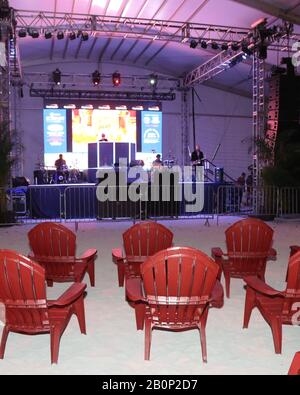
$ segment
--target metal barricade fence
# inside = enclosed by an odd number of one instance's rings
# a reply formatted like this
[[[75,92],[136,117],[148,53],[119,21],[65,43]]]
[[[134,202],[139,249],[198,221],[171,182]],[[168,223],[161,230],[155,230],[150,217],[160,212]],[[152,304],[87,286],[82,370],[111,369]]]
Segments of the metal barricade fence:
[[[277,213],[281,216],[299,216],[300,214],[300,187],[282,187],[284,188],[280,188],[280,200],[279,213]]]
[[[218,187],[216,202],[216,207],[217,223],[220,216],[230,215],[235,216],[261,215],[262,216],[277,216],[279,212],[280,202],[280,192],[279,188],[270,186],[271,187],[262,187],[245,189],[242,187],[234,185],[222,185]],[[254,206],[254,195],[256,203]]]

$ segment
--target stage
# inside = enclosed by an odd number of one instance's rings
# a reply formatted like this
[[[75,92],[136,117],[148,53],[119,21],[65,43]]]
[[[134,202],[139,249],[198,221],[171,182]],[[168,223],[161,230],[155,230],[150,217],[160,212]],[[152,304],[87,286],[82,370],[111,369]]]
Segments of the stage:
[[[164,185],[158,186],[156,190],[158,199],[153,202],[153,191],[150,184],[140,184],[141,191],[137,189],[141,196],[135,201],[129,200],[128,195],[129,190],[132,186],[131,182],[126,186],[109,187],[115,192],[115,197],[114,201],[99,201],[97,197],[97,185],[89,183],[72,184],[30,185],[21,189],[26,197],[26,217],[33,219],[47,219],[51,220],[58,219],[72,220],[81,219],[120,219],[173,218],[200,215],[212,215],[215,213],[217,190],[221,183],[197,183],[200,186],[204,188],[204,204],[203,209],[191,212],[188,208],[193,202],[185,200],[184,188],[192,188],[196,191],[196,183],[187,183],[181,182],[176,186],[177,194],[174,185],[169,186],[169,195],[167,201],[163,192]],[[124,201],[124,191],[128,199]],[[120,192],[123,187],[123,194]],[[181,196],[180,200],[177,196]]]

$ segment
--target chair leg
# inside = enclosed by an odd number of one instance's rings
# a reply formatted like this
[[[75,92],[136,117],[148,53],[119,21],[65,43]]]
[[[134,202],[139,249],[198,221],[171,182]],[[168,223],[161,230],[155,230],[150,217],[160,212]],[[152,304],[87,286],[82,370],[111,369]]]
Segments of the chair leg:
[[[46,279],[48,280],[46,280],[47,282],[47,286],[49,287],[53,287],[53,280]]]
[[[143,303],[135,303],[134,307],[135,309],[136,324],[137,330],[143,330],[144,326],[145,316],[145,304]]]
[[[145,322],[145,350],[144,359],[146,360],[150,360],[150,354],[152,335],[152,328],[151,321],[150,319],[146,319]]]
[[[208,314],[208,308],[206,308],[201,318],[201,321],[198,327],[199,328],[200,338],[202,353],[202,359],[204,363],[207,363],[207,354],[206,335],[206,325]]]
[[[125,270],[124,265],[123,263],[118,263],[117,265],[118,273],[118,277],[119,287],[123,287],[124,285]]]
[[[51,353],[51,363],[53,364],[55,363],[56,365],[58,361],[59,349],[60,339],[61,333],[60,328],[57,326],[52,326],[50,332]]]
[[[87,271],[90,279],[90,283],[93,288],[95,285],[95,262],[93,259],[92,261],[88,263],[88,267]]]
[[[86,329],[85,314],[84,303],[83,294],[74,304],[73,306],[75,315],[77,316],[78,321],[81,333],[84,334],[86,334]]]
[[[7,339],[9,334],[9,329],[8,331],[7,326],[4,326],[2,333],[2,336],[0,348],[0,359],[3,359],[4,357],[5,350],[6,346]]]
[[[273,319],[270,324],[271,326],[273,337],[273,339],[275,351],[276,354],[281,354],[282,350],[282,326],[281,322],[277,319]]]
[[[228,272],[224,272],[225,283],[226,293],[226,297],[229,298],[230,298],[230,273]]]
[[[255,300],[256,302],[256,295],[254,290],[249,287],[247,287],[246,294],[244,312],[244,320],[243,327],[244,329],[248,328],[249,323],[251,316],[252,311],[253,309],[256,305]]]

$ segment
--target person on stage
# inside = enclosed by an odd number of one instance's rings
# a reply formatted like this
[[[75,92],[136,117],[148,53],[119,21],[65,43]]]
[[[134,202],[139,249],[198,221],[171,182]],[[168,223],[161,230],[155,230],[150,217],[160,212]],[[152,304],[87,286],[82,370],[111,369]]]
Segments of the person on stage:
[[[64,155],[60,154],[58,159],[55,161],[56,173],[55,179],[56,183],[65,182],[68,180],[69,176],[68,168],[66,162],[63,158],[63,156]]]
[[[156,158],[152,163],[152,166],[155,167],[159,167],[163,166],[163,163],[161,159],[161,155],[159,153],[158,155],[157,153]]]
[[[57,171],[62,171],[66,166],[66,162],[63,158],[63,155],[61,154],[60,153],[59,157],[60,158],[55,161],[55,166]]]
[[[108,142],[108,139],[107,139],[105,134],[103,133],[102,132],[101,139],[100,138],[99,142]]]
[[[199,144],[196,144],[195,149],[196,150],[192,152],[191,157],[191,161],[194,166],[203,166],[204,164],[204,155],[200,148]]]

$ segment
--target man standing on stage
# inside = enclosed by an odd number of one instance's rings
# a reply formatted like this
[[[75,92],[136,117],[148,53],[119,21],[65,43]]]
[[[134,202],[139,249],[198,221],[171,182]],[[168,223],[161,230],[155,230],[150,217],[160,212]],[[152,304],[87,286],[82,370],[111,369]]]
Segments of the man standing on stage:
[[[203,166],[204,164],[204,155],[200,148],[199,144],[198,143],[195,147],[195,151],[191,153],[193,154],[191,156],[191,161],[194,166]]]
[[[55,166],[57,171],[62,171],[66,165],[66,161],[63,159],[63,155],[61,154],[60,153],[59,157],[60,158],[55,161]]]

